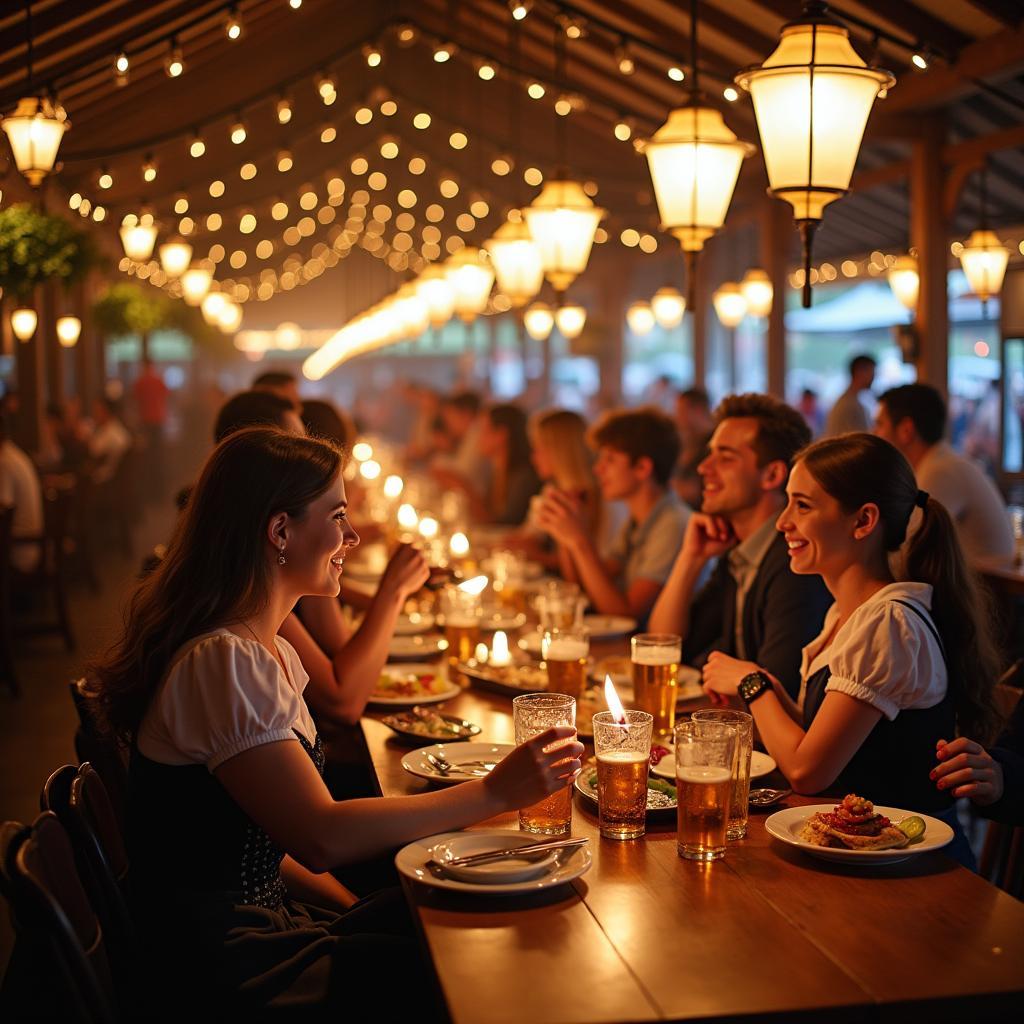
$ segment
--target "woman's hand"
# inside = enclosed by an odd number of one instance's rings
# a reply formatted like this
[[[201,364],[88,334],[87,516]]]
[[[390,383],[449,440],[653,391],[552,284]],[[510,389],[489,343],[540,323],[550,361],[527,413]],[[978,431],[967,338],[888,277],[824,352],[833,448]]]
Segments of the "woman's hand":
[[[390,558],[379,585],[378,592],[393,595],[402,602],[415,593],[428,581],[430,570],[424,554],[409,544],[400,544]]]
[[[575,729],[570,726],[560,726],[549,729],[517,747],[494,768],[484,781],[487,788],[502,806],[509,810],[527,807],[566,787],[581,769],[580,758],[584,752],[584,746],[575,739]]]
[[[939,763],[930,773],[930,778],[935,780],[938,789],[950,792],[954,798],[968,797],[979,806],[988,806],[1002,798],[1004,785],[1002,766],[976,742],[964,737],[960,737],[950,742],[940,739],[937,744],[936,756]]]
[[[758,665],[752,662],[737,659],[718,651],[712,651],[702,671],[705,692],[714,704],[722,705],[729,703],[728,698],[736,698],[740,681],[746,676],[754,672],[762,671]]]
[[[544,493],[536,515],[536,526],[548,533],[558,542],[569,547],[586,536],[582,519],[581,503],[569,494],[556,488],[549,488]]]

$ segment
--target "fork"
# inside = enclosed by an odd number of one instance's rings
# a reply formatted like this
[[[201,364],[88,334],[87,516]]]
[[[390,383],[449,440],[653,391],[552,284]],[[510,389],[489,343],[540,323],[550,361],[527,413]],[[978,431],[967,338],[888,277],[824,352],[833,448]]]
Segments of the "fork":
[[[494,766],[491,762],[472,761],[460,763],[457,766],[428,752],[425,757],[429,764],[442,776],[447,777],[453,771],[463,774],[482,777],[486,776]]]

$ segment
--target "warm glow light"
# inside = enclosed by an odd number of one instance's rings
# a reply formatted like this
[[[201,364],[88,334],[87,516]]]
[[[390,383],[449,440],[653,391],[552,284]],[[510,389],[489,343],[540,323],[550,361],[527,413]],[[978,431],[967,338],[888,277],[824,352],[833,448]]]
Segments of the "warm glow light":
[[[157,227],[152,224],[137,223],[133,225],[122,225],[119,232],[125,254],[130,259],[136,262],[146,262],[151,258],[157,235]]]
[[[208,292],[203,298],[200,306],[202,315],[206,323],[212,326],[219,325],[220,317],[226,306],[228,299],[222,292]]]
[[[563,305],[555,311],[555,321],[560,332],[566,340],[573,340],[579,336],[585,326],[587,314],[585,307],[578,305]]]
[[[454,296],[454,310],[459,317],[467,322],[471,322],[475,317],[483,312],[494,281],[494,271],[485,253],[476,247],[466,246],[450,257],[446,263],[446,277],[452,288]]]
[[[230,134],[230,139],[232,143],[238,145],[245,141],[247,134],[245,125],[240,120],[232,126]]]
[[[554,326],[554,315],[549,306],[543,303],[534,303],[526,309],[523,315],[524,327],[531,338],[537,341],[545,341],[550,335]]]
[[[216,315],[216,322],[221,331],[227,334],[234,333],[240,327],[243,317],[243,310],[241,305],[226,295]]]
[[[276,111],[278,120],[280,124],[286,124],[290,122],[292,117],[292,109],[291,102],[286,98],[282,98],[277,102]]]
[[[506,221],[484,245],[490,255],[499,291],[508,297],[514,307],[522,306],[536,295],[543,285],[544,269],[539,248],[533,241],[528,228],[522,221]]]
[[[419,518],[415,509],[411,504],[402,503],[397,512],[397,522],[403,529],[412,530],[418,526]]]
[[[363,462],[372,458],[373,454],[373,447],[367,442],[357,442],[352,449],[352,456],[356,461]]]
[[[192,255],[192,246],[183,240],[177,239],[166,242],[159,247],[159,257],[162,269],[169,277],[174,278],[180,277],[189,267]]]
[[[1010,253],[1002,244],[994,232],[985,230],[975,230],[967,240],[960,255],[960,261],[973,293],[984,302],[1000,292]]]
[[[564,179],[547,181],[538,196],[523,212],[530,234],[540,251],[545,275],[557,292],[564,292],[576,277],[584,271],[587,265],[595,233],[605,211],[595,206],[578,181]]]
[[[731,329],[737,327],[742,321],[747,311],[747,304],[739,285],[735,282],[725,282],[714,292],[712,298],[714,307],[719,320],[723,326]]]
[[[606,703],[615,721],[620,723],[625,724],[627,720],[623,706],[612,681],[611,676],[606,674],[604,686],[604,694]]]
[[[66,348],[70,348],[75,346],[80,336],[82,325],[81,321],[77,316],[67,315],[56,319],[56,331],[60,345]]]
[[[375,480],[380,476],[382,469],[380,463],[372,459],[363,462],[360,467],[360,473],[362,477],[368,480]]]
[[[462,558],[469,554],[470,544],[467,536],[464,533],[458,532],[452,535],[449,545],[450,553],[455,557]]]
[[[488,662],[493,666],[498,667],[504,667],[511,663],[511,656],[506,633],[502,630],[497,630],[494,634]]]
[[[681,323],[686,307],[686,300],[679,291],[672,287],[667,286],[658,290],[652,298],[651,305],[655,319],[662,328],[669,329],[676,327]]]
[[[474,596],[478,596],[485,588],[489,582],[487,575],[478,575],[458,585],[457,589],[462,592]]]
[[[747,271],[740,283],[740,289],[746,304],[747,313],[755,317],[767,317],[771,312],[773,301],[773,287],[767,272],[758,268],[752,268]]]
[[[641,301],[637,301],[630,304],[626,312],[626,319],[632,333],[642,336],[648,334],[653,328],[655,324],[655,317],[651,304]]]
[[[430,516],[425,516],[419,520],[418,531],[424,539],[432,539],[437,536],[440,528],[438,521],[434,518]]]
[[[920,284],[916,257],[909,255],[902,255],[897,258],[895,264],[887,270],[887,280],[894,295],[903,306],[912,312],[916,311]]]
[[[449,61],[455,50],[454,44],[450,43],[440,43],[435,49],[433,53],[433,60],[438,63],[445,63]]]
[[[207,267],[190,267],[181,277],[182,297],[188,305],[197,307],[201,305],[203,299],[210,289],[212,282],[212,273]]]
[[[71,127],[63,108],[46,97],[24,97],[18,101],[15,111],[0,121],[0,127],[8,137],[17,169],[33,187],[37,187],[53,169],[64,133]]]
[[[27,342],[35,332],[38,321],[36,310],[26,307],[13,309],[10,319],[13,332],[20,341]]]
[[[455,295],[453,287],[442,268],[433,266],[427,268],[419,278],[417,284],[417,294],[427,305],[431,325],[435,328],[443,326],[453,315],[455,304]]]
[[[383,487],[383,492],[385,496],[391,499],[399,497],[404,489],[404,481],[399,475],[389,475],[385,480]]]

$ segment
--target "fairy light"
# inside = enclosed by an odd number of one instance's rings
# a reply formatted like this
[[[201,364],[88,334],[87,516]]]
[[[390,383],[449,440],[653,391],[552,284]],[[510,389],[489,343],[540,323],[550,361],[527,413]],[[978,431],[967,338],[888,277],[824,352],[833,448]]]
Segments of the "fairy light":
[[[366,106],[364,106],[357,109],[353,116],[357,124],[364,125],[369,124],[373,118],[373,110]]]
[[[362,47],[362,53],[365,61],[368,67],[373,68],[379,67],[383,61],[383,54],[379,46],[369,44]]]
[[[97,180],[98,187],[101,189],[106,190],[110,189],[113,185],[113,177],[105,167],[101,172]]]
[[[430,114],[423,112],[418,112],[413,119],[413,126],[420,130],[425,130],[431,125],[432,121]]]
[[[293,111],[291,102],[287,97],[282,97],[277,102],[276,111],[278,122],[283,125],[291,122]]]
[[[152,156],[147,154],[142,166],[142,176],[144,181],[149,183],[155,180],[157,176],[157,168]]]
[[[437,63],[445,63],[449,61],[455,52],[455,47],[453,43],[449,42],[441,42],[436,45],[433,54],[433,60]]]
[[[277,155],[277,170],[281,173],[285,173],[291,170],[293,166],[293,158],[289,150],[280,150]]]
[[[246,181],[251,180],[257,176],[258,170],[256,164],[248,161],[239,168],[239,176]]]
[[[225,32],[228,39],[233,41],[239,39],[243,33],[243,28],[240,14],[237,7],[233,7],[229,9],[225,24]]]
[[[224,182],[220,179],[216,179],[210,183],[208,190],[211,197],[216,198],[223,196],[226,187]]]
[[[190,155],[194,158],[202,157],[206,151],[206,145],[200,134],[194,134],[190,143],[189,150]]]
[[[543,99],[546,91],[545,88],[541,83],[534,81],[529,84],[527,88],[527,93],[529,97],[535,100]]]
[[[672,66],[667,69],[666,75],[669,79],[675,82],[682,82],[685,78],[685,72],[677,66]]]
[[[242,144],[246,140],[247,132],[244,122],[239,117],[231,128],[230,136],[230,140],[233,144],[238,145]]]
[[[170,50],[165,61],[165,72],[169,78],[175,78],[179,77],[183,74],[185,67],[182,51],[177,42],[176,36],[171,38],[170,45]]]
[[[496,70],[492,64],[485,62],[479,65],[477,69],[477,74],[480,79],[484,81],[488,81],[493,80],[496,74]]]

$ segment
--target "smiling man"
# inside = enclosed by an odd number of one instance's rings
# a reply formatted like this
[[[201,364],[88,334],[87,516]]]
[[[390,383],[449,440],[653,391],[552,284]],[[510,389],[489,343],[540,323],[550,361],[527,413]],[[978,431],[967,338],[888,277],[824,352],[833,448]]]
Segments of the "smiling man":
[[[730,395],[717,407],[708,456],[697,467],[703,481],[703,510],[691,516],[675,564],[651,614],[649,629],[683,635],[683,661],[699,669],[715,649],[742,661],[755,662],[776,677],[794,699],[799,691],[801,648],[818,634],[831,599],[819,576],[796,576],[790,569],[785,540],[774,523],[786,503],[785,488],[793,456],[810,441],[810,431],[798,411],[766,394]],[[711,559],[718,560],[708,582],[698,590],[698,582]]]

